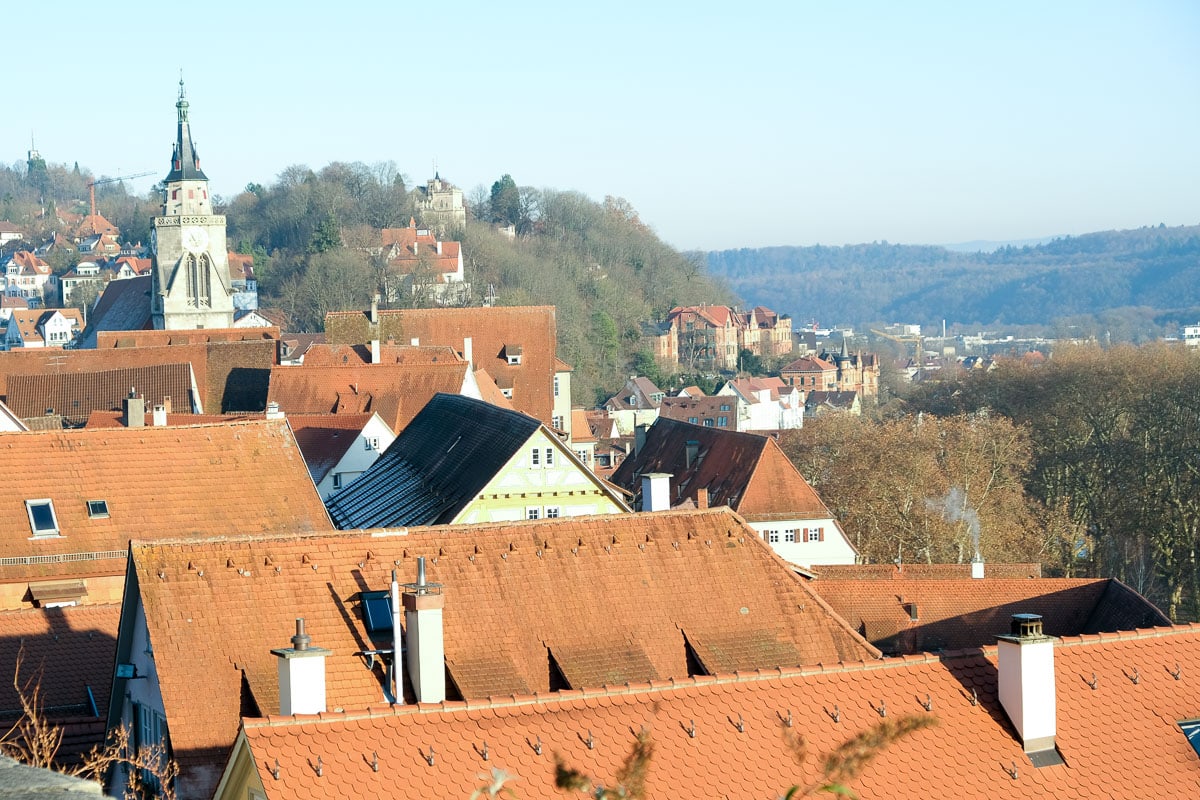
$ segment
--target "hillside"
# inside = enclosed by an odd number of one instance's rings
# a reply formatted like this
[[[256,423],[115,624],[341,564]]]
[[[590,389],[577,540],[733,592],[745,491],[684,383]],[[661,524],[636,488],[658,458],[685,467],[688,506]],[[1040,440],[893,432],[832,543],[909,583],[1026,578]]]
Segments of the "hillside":
[[[989,253],[954,252],[943,247],[894,245],[882,243],[834,247],[781,247],[720,251],[706,254],[711,273],[724,278],[750,304],[763,303],[800,319],[859,325],[879,321],[903,321],[938,327],[943,319],[952,325],[989,326],[1046,325],[1069,318],[1074,323],[1121,320],[1121,337],[1136,340],[1152,336],[1200,314],[1200,226],[1113,231],[1057,239],[1037,246],[1005,247]]]

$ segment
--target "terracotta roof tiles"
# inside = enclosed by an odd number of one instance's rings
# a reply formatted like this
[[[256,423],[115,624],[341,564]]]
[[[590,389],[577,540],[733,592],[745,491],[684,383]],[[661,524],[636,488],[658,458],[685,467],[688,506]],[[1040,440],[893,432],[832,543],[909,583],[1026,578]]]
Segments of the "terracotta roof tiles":
[[[552,386],[555,369],[556,333],[555,309],[550,306],[532,307],[491,307],[477,308],[395,309],[378,311],[378,324],[373,326],[365,313],[359,312],[332,312],[326,315],[326,332],[329,342],[337,344],[363,344],[375,339],[409,342],[415,338],[422,345],[448,346],[462,352],[465,338],[471,338],[474,367],[487,371],[499,386],[513,389],[512,406],[517,410],[535,417],[548,424],[552,423]],[[509,364],[504,354],[506,344],[520,344],[524,348],[520,364]]]
[[[1200,682],[1185,677],[1200,673],[1200,629],[1192,625],[1112,638],[1085,637],[1062,640],[1055,649],[1058,720],[1057,745],[1067,765],[1035,768],[1021,748],[996,697],[996,647],[931,657],[681,680],[674,685],[611,687],[608,691],[497,699],[487,704],[446,703],[439,707],[375,707],[309,717],[247,719],[244,730],[257,774],[271,800],[305,799],[318,790],[326,796],[469,797],[497,767],[514,777],[507,786],[525,800],[563,797],[553,784],[555,756],[609,787],[629,753],[635,732],[648,727],[655,749],[647,771],[647,796],[759,800],[782,795],[790,786],[818,780],[821,755],[880,721],[880,706],[891,715],[933,715],[937,724],[889,746],[848,785],[861,797],[1123,798],[1192,796],[1200,779],[1200,759],[1175,724],[1200,712]],[[811,755],[799,766],[787,742],[788,734],[806,740]],[[1096,673],[1099,689],[1093,690],[1078,678]],[[1126,675],[1137,665],[1143,679],[1136,685]],[[1172,677],[1177,663],[1183,680]]]
[[[515,523],[334,534],[136,543],[132,551],[175,751],[201,752],[231,746],[236,731],[242,674],[260,710],[272,714],[278,707],[274,647],[286,646],[296,617],[304,617],[314,644],[334,651],[326,665],[329,708],[361,707],[384,700],[384,674],[378,658],[372,671],[358,652],[373,648],[360,620],[359,592],[386,588],[394,569],[402,582],[414,580],[416,556],[426,556],[429,579],[444,585],[445,662],[453,683],[466,699],[544,693],[550,689],[548,659],[552,654],[569,680],[620,685],[631,681],[686,679],[689,669],[684,636],[708,672],[875,658],[877,652],[854,634],[731,511],[628,514]]]
[[[6,476],[5,499],[0,508],[0,581],[9,582],[51,577],[122,573],[122,554],[131,538],[207,536],[251,532],[332,530],[293,437],[283,421],[260,421],[208,426],[162,428],[84,429],[0,434],[0,468]],[[33,537],[25,500],[51,499],[60,536]],[[89,515],[90,500],[106,501],[104,515]]]

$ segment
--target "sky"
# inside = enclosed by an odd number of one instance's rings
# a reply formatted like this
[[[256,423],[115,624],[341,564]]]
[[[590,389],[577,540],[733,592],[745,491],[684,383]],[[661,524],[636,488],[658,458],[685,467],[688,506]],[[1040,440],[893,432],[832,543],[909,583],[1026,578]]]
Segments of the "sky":
[[[228,2],[169,4],[124,0],[99,15],[94,5],[67,0],[53,4],[15,3],[4,12],[10,47],[0,79],[7,91],[0,136],[0,163],[24,163],[31,136],[48,163],[78,163],[100,177],[169,171],[180,69],[186,82],[193,136],[215,194],[231,198],[251,182],[269,185],[291,164],[318,169],[333,161],[392,162],[414,183],[423,184],[436,169],[468,194],[507,173],[523,186],[625,197],[664,241],[685,250],[873,242],[942,244],[1017,240],[1146,226],[1200,224],[1200,2],[758,2],[459,2],[444,5],[350,0],[322,4]],[[150,191],[156,176],[127,183],[138,194]],[[30,47],[14,49],[13,31],[22,31]]]

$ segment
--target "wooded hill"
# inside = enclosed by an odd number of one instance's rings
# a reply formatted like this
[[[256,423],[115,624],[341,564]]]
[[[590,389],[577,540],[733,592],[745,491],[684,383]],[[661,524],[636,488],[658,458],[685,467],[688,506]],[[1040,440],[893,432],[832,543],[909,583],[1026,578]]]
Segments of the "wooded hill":
[[[1075,335],[1107,334],[1113,340],[1141,341],[1177,331],[1178,324],[1200,316],[1200,226],[1168,228],[1162,226],[1061,238],[1038,246],[1000,248],[994,252],[963,253],[932,246],[891,245],[885,242],[837,247],[779,247],[719,251],[706,254],[711,273],[722,278],[751,305],[761,303],[801,320],[817,319],[823,324],[863,324],[883,321],[910,322],[940,328],[941,321],[973,327],[1044,325],[1079,326]]]

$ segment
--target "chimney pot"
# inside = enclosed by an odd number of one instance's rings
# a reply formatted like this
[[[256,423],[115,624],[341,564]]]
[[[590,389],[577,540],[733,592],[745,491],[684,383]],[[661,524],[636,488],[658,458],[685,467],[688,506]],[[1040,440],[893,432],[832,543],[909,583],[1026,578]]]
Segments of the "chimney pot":
[[[332,651],[311,645],[311,638],[304,632],[304,618],[296,618],[296,633],[291,640],[293,647],[271,650],[278,658],[279,703],[281,715],[322,713],[326,710],[325,673],[325,659]]]

